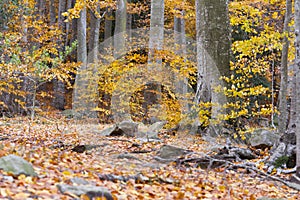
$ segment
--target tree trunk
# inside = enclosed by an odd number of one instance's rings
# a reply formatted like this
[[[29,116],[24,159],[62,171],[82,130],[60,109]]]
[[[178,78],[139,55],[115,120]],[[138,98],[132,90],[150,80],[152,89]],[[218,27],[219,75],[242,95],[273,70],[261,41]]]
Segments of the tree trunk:
[[[174,16],[174,39],[175,49],[175,53],[180,56],[185,57],[187,52],[186,51],[186,43],[185,26],[184,11],[181,11],[181,17],[177,18],[179,17]],[[185,95],[188,93],[187,88],[188,82],[187,78],[175,77],[173,78],[177,79],[181,79],[178,81],[176,81],[176,94],[180,95],[179,99],[181,99],[181,103],[184,113],[188,113],[188,104],[187,99]]]
[[[279,96],[279,113],[280,111],[279,120],[279,124],[278,129],[281,134],[285,132],[287,128],[288,119],[287,100],[287,93],[288,87],[287,89],[288,79],[288,56],[289,42],[288,38],[289,34],[289,23],[291,19],[292,9],[292,0],[286,0],[286,10],[284,24],[284,29],[283,31],[285,35],[283,39],[283,46],[281,60],[281,69],[280,67],[281,75],[280,89]]]
[[[296,57],[295,61],[296,67],[296,103],[297,122],[296,125],[296,151],[296,167],[297,165],[296,175],[299,179],[300,177],[300,0],[295,0],[295,30],[296,42],[295,40]]]
[[[49,5],[50,3],[49,7],[50,11],[49,10],[50,14],[50,25],[51,25],[55,24],[56,20],[56,15],[55,4],[55,0],[50,0]]]
[[[131,36],[132,22],[132,15],[133,14],[129,13],[127,15],[126,24],[127,22],[126,26],[126,30],[128,31],[126,31],[128,39],[128,42],[131,42],[132,34]],[[131,3],[131,0],[127,0],[128,3]]]
[[[99,43],[100,27],[100,23],[101,19],[96,17],[94,13],[92,11],[90,12],[91,20],[90,36],[89,43],[89,62],[93,62],[93,63],[97,60],[97,56],[99,51]],[[98,12],[100,12],[100,9],[98,9]]]
[[[54,95],[53,104],[54,108],[61,110],[65,110],[64,109],[66,103],[65,94],[65,86],[62,80],[55,78],[53,81],[53,93],[54,91],[53,97]],[[62,16],[63,18],[62,13],[66,11],[66,1],[64,0],[59,0],[57,23],[58,23],[58,27],[63,31],[61,32],[65,32],[65,24],[63,21]],[[64,44],[64,41],[58,41],[59,50],[62,51],[64,51],[64,46],[61,44]]]
[[[65,46],[66,46],[70,45],[70,41],[69,43],[70,37],[69,38],[70,28],[70,22],[66,22],[65,27],[66,28],[65,35],[66,33],[65,38]],[[72,9],[71,8],[72,4],[72,0],[67,0],[66,10]]]
[[[87,84],[86,83],[87,76],[86,72],[87,66],[87,59],[86,28],[87,24],[86,17],[86,7],[85,7],[81,10],[80,15],[80,17],[77,22],[77,38],[78,42],[77,51],[77,61],[82,63],[81,64],[81,65],[77,72],[74,89],[73,100],[73,104],[74,116],[77,118],[85,117],[88,112],[88,107],[85,101],[85,98],[87,98],[86,93]]]
[[[155,52],[163,49],[164,31],[164,0],[151,0],[151,15],[150,24],[149,41],[148,64],[148,76],[154,77],[158,75],[152,75],[149,73],[155,73],[154,70],[158,70],[162,63],[162,59],[157,57],[155,54]],[[148,122],[151,117],[152,116],[148,116],[148,111],[150,106],[154,104],[159,104],[161,99],[161,84],[154,81],[145,84],[143,109],[145,117],[143,121]]]
[[[113,14],[111,8],[107,8],[107,12],[105,16],[105,27],[104,38],[105,40],[111,37],[112,37],[112,28]]]
[[[230,56],[231,52],[230,49],[231,45],[230,40],[230,31],[228,9],[228,0],[197,0],[196,2],[197,48],[197,58],[198,78],[196,96],[196,103],[203,102],[211,101],[214,105],[211,110],[211,119],[218,119],[218,115],[225,114],[225,111],[220,107],[227,102],[225,95],[221,92],[215,92],[215,88],[218,86],[224,87],[225,83],[219,79],[222,76],[230,76]]]
[[[114,39],[114,58],[117,59],[125,53],[125,41],[126,33],[125,35],[126,29],[127,10],[127,1],[125,0],[118,0],[116,14],[115,26]]]
[[[148,63],[152,63],[153,62],[159,64],[161,63],[161,59],[157,58],[154,57],[155,50],[162,50],[163,46],[164,32],[164,0],[152,0],[151,3],[151,12],[150,27],[149,46]]]

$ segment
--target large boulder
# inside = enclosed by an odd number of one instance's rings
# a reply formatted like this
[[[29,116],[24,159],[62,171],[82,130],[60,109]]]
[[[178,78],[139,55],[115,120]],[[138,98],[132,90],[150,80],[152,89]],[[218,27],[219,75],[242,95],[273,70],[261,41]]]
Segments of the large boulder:
[[[159,151],[157,155],[159,157],[163,159],[172,159],[180,157],[180,156],[188,154],[188,153],[192,151],[188,150],[173,146],[169,145],[163,145]]]
[[[23,174],[27,176],[37,176],[37,174],[34,170],[32,164],[20,157],[12,154],[11,155],[5,156],[0,158],[0,169],[4,170],[4,171],[12,173],[15,176],[19,176],[17,175]]]
[[[156,122],[150,126],[149,127],[147,131],[147,132],[154,133],[158,134],[162,129],[166,123],[165,121],[159,121],[157,122]]]
[[[151,142],[160,142],[160,140],[158,136],[159,133],[163,128],[166,123],[165,121],[158,121],[153,124],[145,129],[146,130],[139,130],[139,131],[135,133],[135,136],[141,140],[142,142],[146,141]]]
[[[131,137],[135,136],[135,133],[138,132],[138,123],[131,121],[123,121],[110,127],[105,129],[102,131],[100,133],[101,136],[123,136],[123,135]]]
[[[249,144],[253,147],[262,149],[271,147],[278,143],[280,136],[274,131],[266,129],[256,129],[252,134],[251,132],[251,136],[249,140]]]
[[[117,125],[118,128],[123,131],[126,136],[134,136],[134,133],[138,131],[138,123],[131,121],[127,120],[129,121],[123,121],[118,124]]]
[[[98,199],[105,197],[106,200],[113,200],[112,194],[106,188],[97,186],[85,185],[80,185],[74,186],[66,184],[58,184],[57,186],[60,192],[64,194],[67,193],[73,194],[79,197],[81,197],[81,194],[89,198],[87,199],[93,199],[100,198]]]

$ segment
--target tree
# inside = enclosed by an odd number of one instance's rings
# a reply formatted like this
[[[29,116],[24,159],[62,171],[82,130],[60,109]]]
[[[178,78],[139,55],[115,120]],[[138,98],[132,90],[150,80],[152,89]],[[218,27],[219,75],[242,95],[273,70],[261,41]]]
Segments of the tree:
[[[53,107],[60,110],[64,110],[66,102],[65,97],[65,86],[63,81],[57,78],[53,80],[53,86],[54,84],[53,91],[53,97],[54,95],[53,103]],[[59,1],[58,14],[57,21],[59,29],[64,33],[66,32],[66,24],[63,22],[62,15],[66,10],[66,2],[65,0],[61,0]],[[66,50],[64,45],[66,43],[63,40],[66,40],[67,36],[62,38],[62,41],[57,41],[59,45],[60,51]]]
[[[105,40],[111,37],[112,35],[112,22],[114,18],[113,15],[112,9],[109,7],[107,8],[106,9],[105,21],[104,34],[104,38]]]
[[[295,0],[295,31],[296,39],[295,43],[296,53],[296,58],[295,62],[296,66],[296,88],[297,86],[296,95],[296,111],[297,115],[296,132],[296,147],[297,145],[296,153],[297,151],[296,164],[297,168],[296,171],[296,175],[299,179],[300,177],[300,113],[299,115],[300,111],[300,0]]]
[[[114,56],[115,58],[119,58],[124,53],[125,47],[125,40],[126,36],[125,33],[126,29],[127,13],[127,0],[118,0],[117,4],[116,17],[115,23],[114,42]]]
[[[147,68],[149,73],[151,73],[159,67],[161,67],[162,59],[157,56],[157,52],[161,51],[163,47],[164,31],[164,0],[152,0],[151,3],[151,13],[150,24],[149,41],[148,64]],[[154,79],[152,82],[146,84],[144,92],[144,101],[143,106],[145,117],[145,119],[148,119],[148,112],[150,105],[158,104],[160,99],[161,87],[160,83],[156,83]]]
[[[90,11],[90,19],[91,17],[90,23],[91,25],[89,37],[90,37],[89,42],[89,58],[91,62],[95,62],[97,60],[97,56],[99,51],[99,42],[100,28],[100,24],[101,18],[96,15],[93,11]],[[97,12],[100,12],[99,6],[97,6]]]
[[[184,11],[180,11],[181,16],[179,17],[178,18],[175,14],[174,17],[174,37],[175,53],[180,56],[185,57],[186,57],[187,52],[186,45],[186,36],[185,25],[185,21],[184,17],[185,13]],[[185,79],[179,81],[176,86],[176,93],[183,96],[187,94],[188,90],[188,82],[187,78],[183,78]],[[182,103],[185,114],[186,113],[188,112],[188,106],[186,98],[184,98]],[[174,77],[177,79],[180,77]]]
[[[292,0],[286,0],[286,10],[284,23],[284,27],[283,34],[284,34],[283,39],[283,43],[281,61],[281,65],[280,69],[281,73],[280,90],[279,95],[279,110],[280,114],[279,116],[278,127],[279,133],[283,133],[286,131],[287,127],[288,118],[287,101],[287,94],[288,86],[287,88],[288,80],[288,60],[289,40],[289,24],[291,20],[292,10]]]
[[[221,106],[226,103],[226,97],[220,92],[215,92],[215,88],[219,86],[219,85],[224,86],[224,82],[220,81],[219,80],[221,76],[228,76],[230,72],[230,55],[231,49],[229,20],[228,9],[228,1],[224,0],[217,0],[213,1],[207,0],[196,0],[196,20],[197,42],[197,59],[198,77],[196,95],[196,104],[211,102],[216,105],[212,106],[211,114],[211,118],[218,119],[218,117],[221,113]]]
[[[87,114],[88,110],[88,108],[87,107],[83,108],[80,106],[84,103],[82,103],[86,97],[87,82],[87,78],[88,74],[86,73],[87,65],[87,43],[86,32],[87,26],[86,9],[86,5],[84,4],[82,9],[80,11],[80,16],[78,20],[77,18],[77,38],[78,42],[77,53],[77,62],[81,62],[81,66],[78,70],[74,87],[73,104],[73,109],[75,112],[75,116],[80,118],[81,117]]]

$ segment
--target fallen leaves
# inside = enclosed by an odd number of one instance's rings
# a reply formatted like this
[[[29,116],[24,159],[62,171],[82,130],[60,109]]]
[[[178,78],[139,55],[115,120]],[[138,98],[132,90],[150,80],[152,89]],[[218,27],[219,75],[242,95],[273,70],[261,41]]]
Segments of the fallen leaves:
[[[15,154],[20,156],[33,164],[35,170],[39,177],[27,177],[23,175],[12,177],[8,172],[0,171],[0,198],[25,199],[73,199],[75,194],[61,194],[55,185],[63,183],[77,185],[72,178],[80,178],[92,185],[106,187],[111,193],[115,199],[228,199],[248,199],[252,200],[263,196],[292,199],[298,199],[299,192],[285,186],[280,183],[267,180],[259,175],[244,169],[230,170],[223,167],[212,170],[204,170],[200,168],[192,167],[177,166],[173,163],[163,164],[158,162],[153,158],[161,147],[166,144],[176,144],[176,137],[161,137],[164,143],[156,143],[152,142],[144,143],[133,138],[126,138],[110,139],[92,134],[78,136],[75,131],[65,125],[70,132],[60,132],[56,123],[30,123],[26,120],[13,124],[13,118],[9,126],[1,126],[1,135],[10,135],[8,139],[1,141],[0,148],[0,156]],[[195,138],[185,141],[185,147],[196,152],[207,152],[207,144],[200,138]],[[133,177],[138,174],[143,178],[137,179],[100,179],[98,175],[106,175],[114,177]],[[79,153],[72,151],[73,148],[82,145],[98,145]],[[134,156],[139,159],[132,159],[128,154],[135,151]],[[88,199],[87,195],[82,195],[80,199]]]

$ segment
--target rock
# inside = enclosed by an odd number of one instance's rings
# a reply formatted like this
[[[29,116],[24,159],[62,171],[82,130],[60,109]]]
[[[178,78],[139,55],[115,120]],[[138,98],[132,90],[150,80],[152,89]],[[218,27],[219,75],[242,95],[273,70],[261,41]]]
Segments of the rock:
[[[144,130],[140,130],[134,134],[135,136],[143,142],[149,142],[150,140],[156,142],[160,142],[160,140],[158,136],[158,134],[164,126],[167,123],[163,121],[160,121],[153,124]]]
[[[84,179],[82,178],[76,177],[74,177],[70,179],[70,181],[72,184],[83,185],[89,185],[90,183]]]
[[[138,123],[131,121],[123,121],[117,125],[118,128],[123,131],[126,136],[128,136],[133,137],[135,132],[139,131],[138,130]]]
[[[152,133],[156,133],[158,134],[164,126],[166,123],[165,121],[160,121],[156,122],[150,126],[149,127],[147,131],[148,132]]]
[[[71,109],[67,109],[61,112],[61,114],[67,118],[70,118],[68,119],[73,118],[74,114],[73,110]]]
[[[107,128],[103,130],[99,133],[99,135],[104,136],[111,136],[116,131],[117,127],[117,125],[113,125],[113,126]]]
[[[231,152],[235,153],[240,159],[254,159],[258,157],[249,149],[241,148],[231,148],[230,151]]]
[[[2,169],[7,172],[11,172],[13,175],[17,176],[21,174],[23,174],[27,176],[37,176],[37,174],[34,170],[32,164],[22,158],[18,156],[14,155],[10,154],[12,155],[5,156],[0,158],[0,169]]]
[[[259,200],[284,200],[286,199],[280,198],[274,198],[264,197],[260,197],[256,199]]]
[[[121,154],[117,155],[116,159],[117,158],[118,159],[122,159],[135,160],[142,161],[140,159],[128,153],[123,153],[125,154]]]
[[[170,159],[179,157],[188,153],[191,152],[191,151],[177,147],[169,145],[163,145],[159,151],[157,155],[158,156],[161,158],[166,159]]]
[[[97,197],[105,197],[106,200],[113,200],[112,194],[106,189],[107,188],[97,186],[83,185],[73,186],[65,184],[58,184],[57,186],[60,192],[64,194],[65,193],[70,193],[78,196],[79,198],[82,194],[90,198],[88,199],[93,199]]]
[[[162,140],[158,138],[154,138],[140,137],[141,138],[136,138],[142,143],[146,143],[151,142],[158,143],[162,142]]]
[[[78,145],[74,147],[71,149],[71,150],[78,153],[82,153],[88,150],[90,150],[103,146],[101,145]]]
[[[263,149],[265,148],[269,148],[273,146],[279,141],[280,137],[280,136],[273,131],[265,129],[256,129],[251,135],[249,142],[252,147]]]
[[[285,133],[281,136],[280,141],[286,144],[289,144],[296,145],[296,136],[295,132],[287,132]]]
[[[133,137],[138,130],[138,123],[131,121],[122,121],[121,123],[117,124],[114,125],[101,131],[100,134],[102,136],[121,136],[125,135],[131,137]]]

